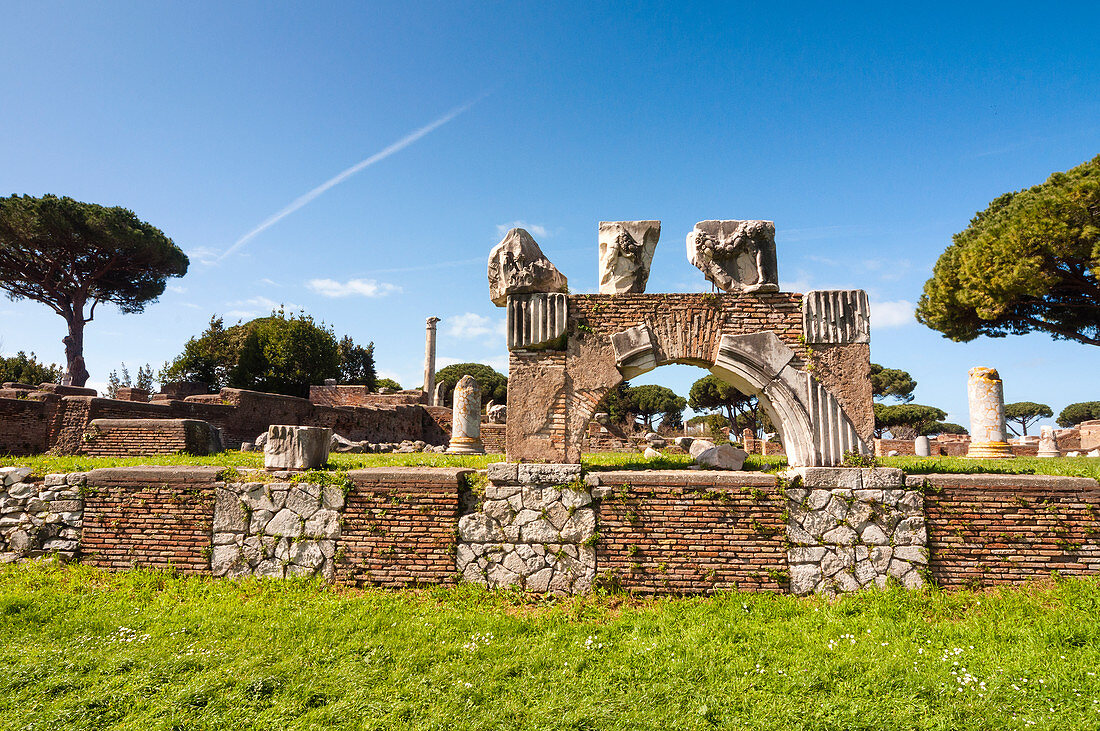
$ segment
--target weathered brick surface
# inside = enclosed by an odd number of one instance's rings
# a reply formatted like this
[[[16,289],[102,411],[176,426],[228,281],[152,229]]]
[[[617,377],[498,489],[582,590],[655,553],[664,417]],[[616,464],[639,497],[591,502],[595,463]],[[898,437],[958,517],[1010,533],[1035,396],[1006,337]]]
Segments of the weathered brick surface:
[[[41,407],[49,424],[48,448],[63,454],[79,453],[88,423],[97,418],[128,419],[191,419],[205,421],[221,429],[226,448],[235,448],[245,441],[252,441],[272,424],[282,424],[329,427],[341,435],[354,441],[395,442],[406,440],[423,440],[431,444],[444,444],[449,434],[425,407],[418,405],[400,405],[357,407],[315,405],[306,399],[235,389],[223,389],[220,394],[188,397],[185,401],[173,400],[147,402],[123,401],[87,396],[49,396]],[[0,454],[20,443],[0,427]],[[132,454],[155,453],[138,441]],[[30,411],[35,407],[24,407],[19,413]]]
[[[0,398],[0,453],[21,456],[41,453],[47,450],[52,416],[52,412],[44,402],[21,399]]]
[[[488,423],[484,421],[481,425],[481,439],[487,453],[504,453],[505,449],[506,433],[506,424]]]
[[[925,506],[929,535],[930,567],[934,581],[947,588],[1019,583],[1045,577],[1056,571],[1068,575],[1094,574],[1100,569],[1100,488],[1094,479],[1024,475],[930,475],[909,478],[910,484],[925,483]]]
[[[110,569],[144,568],[173,569],[186,573],[208,573],[212,541],[212,528],[214,493],[221,467],[145,467],[136,468],[99,469],[88,473],[84,507],[84,519],[80,550],[82,562]]]
[[[597,571],[603,580],[619,584],[625,589],[648,593],[694,593],[728,589],[780,592],[785,589],[788,575],[785,541],[785,496],[778,490],[776,477],[762,474],[679,471],[647,472],[623,471],[591,474],[600,486],[611,488],[613,493],[603,498],[598,509]]]
[[[384,394],[372,392],[365,386],[343,385],[333,386],[310,386],[310,394],[309,399],[313,404],[329,406],[353,406],[364,407],[421,404],[427,404],[427,395],[418,390]]]
[[[143,419],[139,420],[125,419],[121,420],[94,420],[85,433],[80,449],[80,453],[91,456],[117,457],[151,455],[165,455],[183,453],[202,455],[210,453],[211,435],[210,425],[194,420]]]
[[[456,579],[455,556],[459,510],[459,495],[465,475],[472,470],[457,469],[376,468],[349,472],[354,486],[347,498],[341,535],[337,544],[336,581],[345,584],[396,587],[419,584],[453,584]]]
[[[510,350],[508,451],[509,459],[533,461],[578,462],[587,426],[601,399],[623,379],[616,366],[610,337],[617,332],[643,324],[649,328],[657,346],[657,364],[676,363],[712,367],[721,337],[771,332],[795,352],[792,367],[805,370],[811,354],[802,342],[802,294],[781,292],[748,294],[667,294],[575,295],[568,297],[568,345],[560,352]],[[862,438],[869,440],[873,433],[868,345],[862,343],[821,347],[814,352],[814,376],[836,397]]]

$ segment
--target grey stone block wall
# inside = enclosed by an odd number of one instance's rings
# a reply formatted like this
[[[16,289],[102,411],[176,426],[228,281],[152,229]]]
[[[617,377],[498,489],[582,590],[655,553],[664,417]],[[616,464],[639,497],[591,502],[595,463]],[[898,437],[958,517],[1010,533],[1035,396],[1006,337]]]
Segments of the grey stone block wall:
[[[596,574],[596,519],[591,488],[581,480],[580,465],[556,464],[498,464],[489,465],[489,482],[479,509],[460,518],[456,567],[466,581],[492,587],[512,586],[535,592],[566,594],[584,593],[590,590]]]
[[[211,558],[211,570],[214,575],[235,578],[246,576],[282,577],[318,575],[330,581],[334,577],[336,544],[341,532],[341,514],[345,501],[343,490],[338,486],[307,483],[250,483],[229,483],[216,491],[213,524],[213,548]]]
[[[884,587],[892,578],[908,589],[922,587],[929,560],[923,494],[918,490],[906,489],[903,471],[889,468],[806,468],[798,471],[802,485],[786,490],[789,517],[787,529],[790,588],[796,594],[821,593],[832,594],[856,591],[871,586]]]
[[[7,563],[20,559],[55,554],[72,560],[77,554],[83,521],[84,501],[80,490],[85,483],[85,473],[59,474],[47,475],[42,484],[30,483],[31,470],[27,468],[7,467],[0,469],[0,562]]]

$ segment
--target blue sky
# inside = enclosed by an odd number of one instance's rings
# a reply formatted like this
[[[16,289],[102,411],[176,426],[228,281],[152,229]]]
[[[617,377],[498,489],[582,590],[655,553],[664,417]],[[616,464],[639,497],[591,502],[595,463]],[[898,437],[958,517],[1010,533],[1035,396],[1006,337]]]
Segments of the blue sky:
[[[597,289],[597,225],[600,220],[660,219],[663,223],[648,292],[701,291],[708,285],[684,257],[684,237],[698,219],[762,218],[776,221],[780,276],[786,290],[864,287],[873,302],[872,360],[914,374],[917,400],[947,409],[952,420],[967,424],[965,386],[969,366],[995,365],[1005,380],[1006,399],[1044,401],[1056,410],[1073,401],[1097,399],[1097,348],[1030,336],[954,344],[913,321],[912,309],[937,257],[975,212],[1001,193],[1035,184],[1100,153],[1100,7],[1095,4],[898,6],[889,4],[478,4],[100,3],[7,2],[0,37],[0,193],[57,194],[129,208],[167,233],[191,256],[191,270],[141,316],[100,309],[87,331],[86,355],[94,386],[121,363],[162,365],[217,312],[230,321],[266,314],[276,304],[303,309],[359,341],[375,341],[379,371],[411,387],[421,380],[424,318],[440,316],[440,363],[475,360],[506,368],[502,311],[488,301],[484,260],[511,225],[525,225],[578,293]],[[0,300],[0,347],[6,355],[23,348],[60,362],[63,321],[41,304]],[[357,172],[224,255],[233,245],[304,194],[466,104],[464,110],[407,146]],[[684,395],[701,370],[670,365],[635,381],[668,385]]]

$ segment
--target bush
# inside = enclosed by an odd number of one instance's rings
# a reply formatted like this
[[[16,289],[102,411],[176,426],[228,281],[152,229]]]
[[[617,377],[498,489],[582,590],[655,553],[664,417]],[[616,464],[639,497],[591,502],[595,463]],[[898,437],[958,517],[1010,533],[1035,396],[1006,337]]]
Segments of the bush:
[[[348,383],[377,387],[372,343],[365,347],[358,346],[347,336],[338,342],[332,329],[304,314],[288,315],[281,308],[268,316],[226,328],[221,317],[212,317],[207,329],[201,336],[188,340],[182,354],[158,374],[159,382],[192,381],[206,383],[215,391],[228,386],[308,398],[309,385],[320,385],[327,379],[342,379]]]
[[[29,356],[23,351],[19,351],[15,356],[7,357],[0,357],[0,383],[7,382],[16,382],[31,385],[39,385],[43,383],[60,383],[63,373],[62,367],[56,364],[39,363],[33,351]]]

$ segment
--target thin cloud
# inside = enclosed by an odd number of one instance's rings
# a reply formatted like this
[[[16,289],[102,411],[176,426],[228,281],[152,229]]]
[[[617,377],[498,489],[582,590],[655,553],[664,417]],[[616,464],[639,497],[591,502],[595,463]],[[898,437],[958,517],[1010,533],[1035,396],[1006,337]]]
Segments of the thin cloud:
[[[890,328],[906,326],[915,322],[914,314],[915,308],[912,302],[905,300],[896,300],[898,301],[870,302],[872,328]]]
[[[504,336],[506,332],[506,321],[502,318],[492,318],[474,313],[468,312],[444,319],[444,332],[451,337],[462,338],[475,338],[487,335],[497,335]]]
[[[209,247],[201,246],[189,249],[185,252],[189,259],[193,259],[204,265],[211,265],[216,263],[219,259],[219,252]]]
[[[218,257],[217,261],[223,260],[249,241],[287,216],[303,207],[333,187],[343,182],[360,171],[404,149],[428,134],[449,122],[470,108],[486,95],[481,96],[453,109],[443,116],[411,133],[380,151],[352,166],[301,196],[243,236]]]
[[[498,235],[502,236],[511,229],[516,228],[523,228],[533,235],[540,238],[545,238],[551,236],[550,232],[546,227],[536,224],[529,224],[521,220],[518,220],[508,223],[496,225]]]
[[[422,271],[455,267],[461,266],[473,263],[484,263],[487,259],[487,255],[460,260],[455,260],[415,266],[380,269],[371,269],[368,273],[375,274],[402,273]]]
[[[381,297],[402,291],[400,287],[396,285],[371,279],[351,279],[345,282],[340,282],[333,279],[314,279],[307,282],[307,287],[313,291],[326,297],[337,298],[352,296]]]
[[[264,316],[268,316],[271,312],[280,308],[287,312],[294,312],[304,309],[299,305],[292,303],[280,303],[263,296],[257,296],[246,300],[231,301],[226,304],[230,309],[224,313],[223,317],[228,320],[249,320]]]

